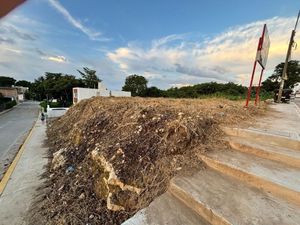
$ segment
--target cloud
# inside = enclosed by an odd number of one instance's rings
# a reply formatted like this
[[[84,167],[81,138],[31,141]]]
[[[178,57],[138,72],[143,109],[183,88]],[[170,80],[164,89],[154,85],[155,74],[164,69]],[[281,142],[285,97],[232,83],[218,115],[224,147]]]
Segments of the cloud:
[[[224,82],[232,81],[247,85],[251,73],[256,51],[258,40],[261,34],[264,23],[267,23],[271,41],[271,45],[270,49],[268,62],[264,78],[271,74],[277,64],[283,61],[285,56],[290,33],[294,25],[295,18],[274,17],[270,19],[255,22],[243,25],[232,27],[212,37],[203,38],[199,41],[195,41],[193,34],[175,34],[160,38],[152,41],[149,47],[129,43],[127,46],[119,48],[107,53],[107,58],[116,64],[122,72],[126,74],[137,73],[149,76],[150,73],[162,75],[148,81],[158,84],[161,87],[168,87],[175,84],[182,85],[213,81]],[[293,51],[294,58],[299,58],[299,51]]]
[[[20,49],[8,47],[3,46],[5,47],[0,48],[4,51],[6,51],[17,54],[22,54],[22,50]]]
[[[47,25],[41,24],[24,16],[20,16],[12,15],[0,21],[0,76],[11,76],[16,79],[25,80],[32,80],[42,75],[47,71],[55,71],[69,73],[74,70],[74,66],[66,53],[59,49],[54,48],[45,43],[45,30],[49,31]]]
[[[37,39],[34,36],[34,35],[24,32],[23,32],[19,29],[15,28],[15,27],[11,25],[6,27],[7,32],[10,32],[11,33],[20,39],[27,41],[33,41]]]
[[[43,59],[56,62],[60,63],[64,63],[67,62],[66,58],[63,56],[42,56],[44,57],[40,57]]]
[[[153,48],[158,48],[171,42],[180,40],[184,40],[184,39],[186,35],[187,34],[179,34],[181,35],[175,34],[171,34],[173,35],[169,35],[165,37],[158,39],[152,41],[152,44]]]
[[[13,44],[16,42],[11,38],[1,37],[0,38],[0,44],[4,43]]]
[[[40,49],[38,48],[36,48],[35,51],[36,51],[39,56],[40,54],[40,58],[44,60],[47,60],[59,63],[66,63],[67,61],[67,60],[65,56],[53,55],[48,54]]]
[[[35,50],[37,53],[38,54],[42,57],[47,56],[48,56],[47,53],[46,53],[40,49],[38,48],[35,49]]]
[[[20,28],[8,23],[2,23],[0,27],[0,44],[4,42],[11,44],[13,44],[17,41],[19,40],[24,41],[35,41],[36,39],[36,37],[34,35],[27,32]]]
[[[204,66],[200,68],[196,67],[191,67],[184,65],[182,65],[178,63],[179,64],[175,64],[176,66],[176,72],[183,74],[186,74],[198,77],[207,78],[216,80],[221,81],[233,81],[235,80],[230,77],[224,77],[224,74],[228,73],[226,69],[219,66],[212,67],[208,67],[208,68]]]
[[[101,41],[105,41],[110,40],[101,36],[103,35],[101,34],[103,33],[94,31],[87,27],[82,24],[78,19],[74,18],[66,8],[64,8],[58,0],[48,0],[51,5],[52,6],[60,13],[61,13],[68,22],[73,26],[78,29],[85,34],[92,40]]]

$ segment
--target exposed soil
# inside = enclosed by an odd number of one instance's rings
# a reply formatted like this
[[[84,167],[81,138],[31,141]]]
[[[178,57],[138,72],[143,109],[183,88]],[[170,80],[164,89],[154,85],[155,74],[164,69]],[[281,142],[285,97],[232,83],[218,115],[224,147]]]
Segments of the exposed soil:
[[[91,99],[82,101],[73,107],[62,117],[50,123],[48,129],[49,161],[47,177],[47,181],[34,207],[28,223],[33,224],[63,225],[70,224],[120,224],[140,209],[146,207],[156,197],[165,192],[172,177],[179,173],[186,173],[203,167],[202,163],[197,159],[196,155],[225,144],[221,141],[222,136],[221,125],[234,125],[253,121],[256,115],[264,113],[264,109],[251,107],[247,110],[243,109],[242,103],[219,99],[191,100],[128,98],[106,98],[96,97]]]

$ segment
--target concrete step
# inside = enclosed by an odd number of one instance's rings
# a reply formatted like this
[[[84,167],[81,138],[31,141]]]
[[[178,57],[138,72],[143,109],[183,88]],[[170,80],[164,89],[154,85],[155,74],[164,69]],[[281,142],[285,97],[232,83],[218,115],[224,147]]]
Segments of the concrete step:
[[[285,165],[281,163],[265,159],[252,155],[230,150],[217,150],[219,151],[210,152],[205,155],[198,156],[210,167],[225,174],[235,177],[242,181],[271,193],[275,196],[281,197],[281,198],[300,205],[300,170],[297,168]]]
[[[278,131],[270,131],[254,129],[247,129],[233,128],[223,127],[223,130],[227,135],[232,136],[243,138],[250,140],[252,142],[262,142],[267,143],[271,145],[288,148],[291,149],[300,151],[300,144],[299,137],[293,137],[284,133],[282,134]]]
[[[236,150],[250,154],[252,154],[262,158],[268,159],[286,164],[286,165],[293,166],[299,168],[300,168],[300,151],[295,150],[283,147],[281,147],[273,145],[269,145],[263,142],[254,141],[256,142],[254,142],[249,140],[245,138],[237,137],[228,137],[230,138],[226,138],[226,139],[232,148],[232,149]]]
[[[154,200],[148,207],[137,212],[134,216],[123,223],[122,225],[184,225],[207,225],[209,224],[194,211],[168,192],[167,192],[162,195]]]
[[[169,190],[172,194],[194,210],[211,224],[235,224],[237,225],[246,224],[283,225],[298,225],[300,221],[300,207],[296,205],[276,197],[257,188],[248,185],[235,178],[223,174],[211,169],[206,169],[195,174],[189,177],[180,177],[172,180]]]

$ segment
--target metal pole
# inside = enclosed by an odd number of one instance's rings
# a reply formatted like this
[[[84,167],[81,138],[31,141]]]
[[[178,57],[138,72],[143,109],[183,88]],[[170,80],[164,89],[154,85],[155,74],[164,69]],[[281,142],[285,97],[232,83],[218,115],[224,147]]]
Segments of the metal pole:
[[[245,107],[248,107],[249,101],[251,97],[251,92],[254,76],[256,68],[257,60],[257,58],[255,58],[255,60],[254,64],[251,78],[248,90],[247,97],[245,105]],[[262,30],[262,35],[259,39],[257,50],[257,52],[262,48],[263,38],[264,40],[264,35],[266,27],[266,24],[264,24],[263,31]]]
[[[253,81],[254,76],[257,63],[257,60],[255,60],[254,64],[251,78],[248,90],[246,102],[245,107],[248,107],[248,104],[251,96],[251,92]]]
[[[262,77],[264,70],[264,68],[262,68],[259,81],[258,88],[257,86],[256,91],[255,106],[256,106],[259,100],[259,95],[261,83]]]
[[[288,48],[287,53],[283,70],[281,78],[280,87],[279,89],[277,102],[281,102],[282,93],[284,86],[284,81],[288,79],[287,74],[287,70],[289,59],[290,61],[292,47],[294,43],[294,37],[296,33],[296,30],[300,14],[300,10],[299,10],[296,22],[294,29],[292,31],[290,39]]]

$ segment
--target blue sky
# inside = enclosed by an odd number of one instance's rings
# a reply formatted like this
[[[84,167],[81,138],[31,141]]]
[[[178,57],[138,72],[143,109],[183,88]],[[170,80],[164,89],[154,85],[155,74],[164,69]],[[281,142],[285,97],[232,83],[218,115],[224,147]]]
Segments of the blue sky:
[[[155,85],[161,88],[168,88],[172,86],[181,86],[210,81],[225,82],[231,81],[248,85],[248,80],[255,55],[257,41],[264,23],[268,25],[271,42],[270,54],[265,77],[273,71],[275,65],[284,60],[288,39],[294,24],[297,11],[300,7],[299,1],[214,1],[187,0],[183,1],[160,0],[126,0],[112,1],[92,0],[87,1],[79,0],[74,1],[66,0],[28,0],[27,2],[0,21],[0,75],[7,76],[13,76],[17,79],[33,80],[46,72],[60,72],[77,75],[77,69],[87,66],[97,70],[100,77],[109,88],[120,89],[124,82],[126,76],[135,73],[145,76],[149,81],[149,85]],[[300,59],[299,50],[293,53],[293,59]]]

